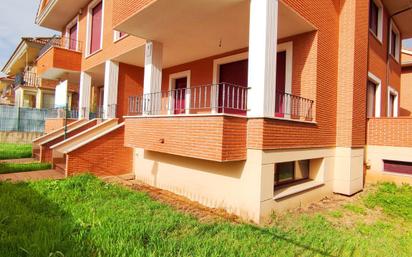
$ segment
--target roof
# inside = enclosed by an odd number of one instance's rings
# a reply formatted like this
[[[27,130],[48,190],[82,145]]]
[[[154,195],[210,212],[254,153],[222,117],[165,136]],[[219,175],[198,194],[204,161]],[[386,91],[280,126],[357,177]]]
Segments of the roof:
[[[23,56],[20,56],[26,52],[27,52],[28,48],[32,48],[37,50],[35,51],[40,51],[40,49],[53,37],[22,37],[20,42],[4,66],[1,71],[6,74],[9,75],[16,75],[14,74],[10,74],[12,66]]]

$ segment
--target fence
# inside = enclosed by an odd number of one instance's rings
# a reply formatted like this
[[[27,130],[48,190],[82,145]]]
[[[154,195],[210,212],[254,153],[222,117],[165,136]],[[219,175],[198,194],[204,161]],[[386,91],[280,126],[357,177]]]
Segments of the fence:
[[[65,108],[44,109],[21,108],[13,106],[0,105],[0,131],[4,131],[31,132],[38,132],[43,133],[45,128],[45,120],[49,118],[66,118],[66,113]],[[67,118],[76,119],[78,118],[78,111],[74,109],[67,112]]]

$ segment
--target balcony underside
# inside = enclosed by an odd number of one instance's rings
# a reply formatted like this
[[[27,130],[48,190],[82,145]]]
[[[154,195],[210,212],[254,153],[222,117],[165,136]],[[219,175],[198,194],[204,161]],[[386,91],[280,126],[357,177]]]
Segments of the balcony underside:
[[[79,79],[79,75],[81,70],[81,63],[82,53],[71,50],[64,49],[56,47],[52,47],[46,52],[38,58],[38,73],[42,78],[49,79],[53,80],[62,79],[77,83]]]
[[[114,28],[138,37],[163,43],[163,67],[168,67],[207,57],[245,48],[249,46],[249,23],[250,3],[246,0],[203,0],[199,1],[185,0],[170,1],[166,0],[158,0],[128,17],[124,17],[123,21]],[[279,15],[278,38],[283,38],[315,30],[313,26],[290,8],[283,3],[279,1]],[[117,11],[115,6],[115,16]]]
[[[65,26],[66,26],[68,21],[72,20],[79,12],[82,8],[90,2],[90,0],[75,0],[77,1],[69,0],[50,0],[41,12],[37,14],[36,20],[36,24],[40,25],[40,26],[59,31]]]

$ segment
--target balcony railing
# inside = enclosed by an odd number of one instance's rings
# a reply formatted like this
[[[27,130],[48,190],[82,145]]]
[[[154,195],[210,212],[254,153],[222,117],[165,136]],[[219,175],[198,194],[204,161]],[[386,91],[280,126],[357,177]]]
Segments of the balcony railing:
[[[59,48],[76,51],[81,52],[82,46],[82,42],[80,41],[65,37],[59,38],[61,37],[53,37],[46,43],[40,51],[38,56],[41,56],[49,50],[49,49],[54,47]]]
[[[25,86],[32,87],[39,87],[41,82],[41,78],[36,75],[38,74],[31,72],[25,72],[18,74],[15,76],[15,80],[13,83],[13,87]]]
[[[248,92],[249,88],[226,83],[221,83],[216,85],[209,85],[180,89],[129,97],[129,110],[128,115],[132,116],[147,115],[169,115],[192,114],[223,113],[226,114],[233,114],[245,116],[247,112],[247,106]],[[309,121],[313,120],[313,109],[314,101],[309,99],[283,92],[276,92],[275,112],[274,116],[280,118]]]
[[[313,109],[314,101],[309,99],[287,93],[281,92],[276,92],[275,116],[277,117],[293,119],[305,120],[309,120],[309,121],[313,120]]]
[[[129,97],[129,115],[171,115],[190,114],[213,113],[222,113],[240,115],[246,115],[247,111],[247,97],[249,88],[237,85],[225,83],[211,85],[195,86],[189,88],[177,89],[155,93],[145,94],[141,96],[135,96]]]

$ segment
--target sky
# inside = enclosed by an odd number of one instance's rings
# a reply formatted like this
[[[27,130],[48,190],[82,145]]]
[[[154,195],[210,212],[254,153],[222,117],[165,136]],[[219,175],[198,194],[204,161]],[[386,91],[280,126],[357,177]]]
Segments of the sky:
[[[2,69],[17,46],[21,39],[21,37],[33,37],[50,36],[58,33],[58,32],[40,27],[35,24],[35,18],[40,0],[1,0],[0,9],[0,69]]]

